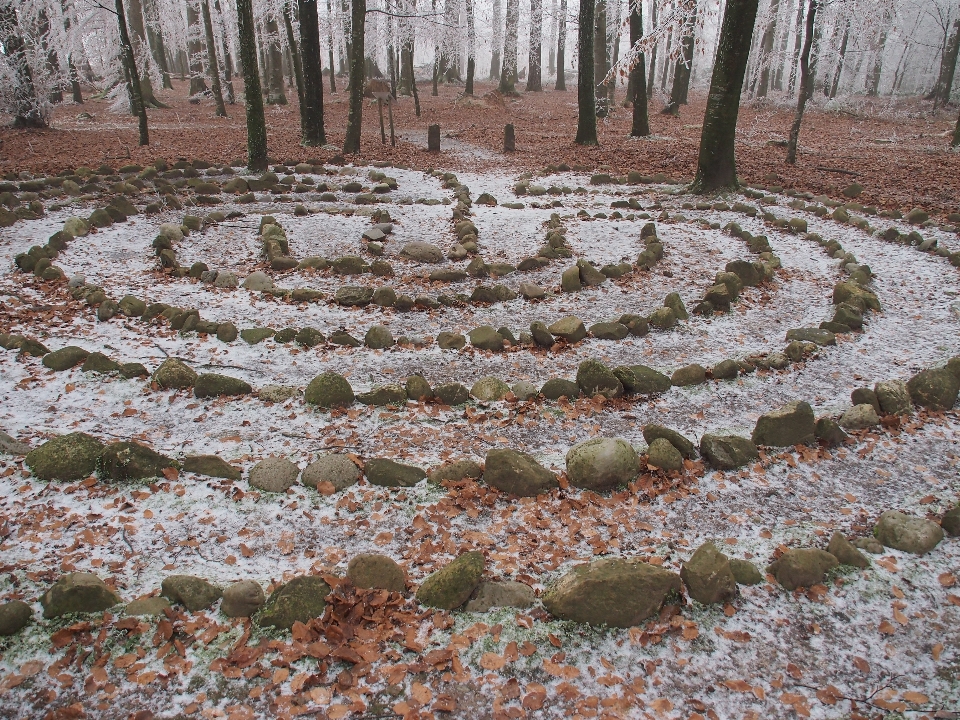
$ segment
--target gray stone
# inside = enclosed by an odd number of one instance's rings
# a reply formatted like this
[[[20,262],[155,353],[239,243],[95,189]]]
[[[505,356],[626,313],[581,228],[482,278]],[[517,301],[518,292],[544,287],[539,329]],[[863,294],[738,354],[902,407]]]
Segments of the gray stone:
[[[713,379],[718,380],[735,379],[739,374],[739,366],[735,360],[727,359],[718,363],[712,368],[711,373]]]
[[[912,413],[911,397],[906,382],[899,380],[894,380],[875,383],[875,392],[880,409],[884,414],[893,415],[904,415]]]
[[[296,387],[270,384],[263,387],[257,393],[259,399],[265,402],[282,403],[298,395],[299,391]]]
[[[328,483],[332,486],[334,491],[339,492],[359,482],[362,474],[359,467],[345,454],[329,454],[320,457],[305,468],[302,473],[301,482],[304,486],[322,489],[320,486],[324,483]]]
[[[430,243],[419,241],[415,241],[405,244],[401,250],[401,254],[406,256],[416,261],[426,263],[438,263],[444,260],[443,251],[438,247]]]
[[[123,614],[128,616],[155,617],[164,616],[167,609],[171,608],[171,603],[167,598],[156,596],[137,599],[127,604],[123,610]]]
[[[942,528],[934,522],[923,518],[918,518],[896,511],[886,511],[880,517],[874,529],[874,537],[885,546],[906,552],[922,555],[930,551],[940,543],[944,536]]]
[[[447,331],[441,331],[437,337],[437,345],[442,349],[449,349],[458,350],[463,348],[466,344],[466,339],[464,335]]]
[[[519,285],[519,293],[525,300],[538,300],[546,297],[546,290],[531,282],[524,282]]]
[[[679,294],[674,292],[667,295],[664,300],[663,306],[672,309],[677,320],[687,320],[689,317],[681,298]]]
[[[644,440],[649,444],[659,438],[663,438],[676,448],[683,458],[692,459],[696,457],[696,452],[694,443],[679,433],[673,430],[658,424],[651,423],[644,426],[643,431]]]
[[[561,275],[561,291],[567,293],[576,292],[582,289],[580,270],[576,265],[563,271]]]
[[[573,486],[602,493],[611,491],[636,479],[640,470],[639,458],[631,445],[625,440],[617,438],[594,438],[577,444],[566,453],[566,469],[569,482]]]
[[[671,471],[678,471],[683,469],[683,458],[679,451],[665,438],[656,438],[649,444],[648,453],[648,464],[661,469]]]
[[[929,410],[950,410],[956,402],[960,388],[960,379],[946,368],[924,370],[912,377],[906,384],[913,404]]]
[[[586,329],[582,321],[575,316],[567,316],[547,327],[549,331],[555,336],[563,339],[568,343],[573,344],[579,342],[586,337]]]
[[[223,597],[220,608],[225,615],[232,618],[253,616],[265,603],[265,594],[260,584],[253,580],[241,580],[226,587],[223,592]]]
[[[578,365],[577,378],[577,384],[587,396],[592,397],[599,394],[609,398],[616,398],[622,396],[624,391],[623,385],[610,369],[598,361],[592,360],[587,360]]]
[[[713,543],[708,541],[702,544],[688,561],[683,564],[680,575],[691,598],[702,604],[713,604],[726,602],[734,597],[737,591],[737,583],[728,557],[719,551]]]
[[[498,449],[488,451],[485,461],[485,469],[483,477],[485,483],[504,492],[523,497],[533,497],[547,492],[560,486],[556,475],[539,464],[531,455],[510,449]]]
[[[0,604],[0,637],[11,636],[15,634],[32,622],[33,611],[29,604],[19,600],[6,601]]]
[[[28,454],[31,449],[29,445],[20,441],[4,432],[0,431],[0,453],[16,456],[22,456]]]
[[[43,617],[49,619],[73,613],[99,613],[123,602],[117,593],[107,586],[105,582],[94,574],[83,572],[65,574],[41,597],[40,601],[43,608]]]
[[[514,396],[519,400],[527,400],[535,397],[539,394],[539,390],[536,385],[528,381],[520,381],[512,385],[510,389]]]
[[[808,403],[800,401],[790,403],[759,418],[753,432],[752,441],[757,445],[763,445],[775,447],[783,447],[813,443],[815,436],[815,421],[812,409]]]
[[[763,575],[753,563],[743,559],[731,558],[729,562],[731,570],[738,585],[754,585],[761,584],[764,580]]]
[[[296,622],[307,623],[311,620],[322,616],[326,605],[325,599],[330,591],[329,586],[317,575],[298,576],[284,585],[278,586],[255,617],[255,623],[261,627],[274,627],[284,630],[290,630]]]
[[[800,587],[808,588],[814,585],[823,583],[825,573],[839,564],[837,558],[825,550],[809,549],[788,549],[780,558],[769,565],[767,569],[786,590],[793,591]]]
[[[300,471],[297,465],[285,458],[266,458],[255,465],[249,472],[248,481],[252,487],[268,492],[277,493],[282,493],[295,484]]]
[[[374,290],[371,288],[359,286],[342,286],[337,291],[335,295],[335,302],[341,306],[350,307],[362,307],[370,304],[373,298]]]
[[[424,470],[415,466],[399,463],[389,459],[378,458],[365,461],[364,472],[369,484],[385,487],[412,487],[427,477]]]
[[[487,376],[475,382],[470,391],[472,396],[481,401],[495,401],[502,400],[507,394],[511,392],[510,387],[500,379],[493,376]]]
[[[220,271],[217,275],[216,279],[214,282],[215,287],[228,289],[237,288],[239,284],[238,278],[235,273],[227,271]]]
[[[389,329],[381,325],[375,325],[370,328],[365,335],[364,344],[371,349],[382,349],[392,347],[395,341]]]
[[[408,399],[414,401],[422,401],[432,398],[434,395],[433,391],[428,382],[421,375],[414,375],[407,378],[404,388]]]
[[[97,439],[80,431],[52,438],[26,454],[25,462],[34,476],[41,480],[50,481],[56,480],[67,481],[81,480],[89,476],[95,471],[98,459],[105,446]]]
[[[495,607],[527,609],[533,606],[535,599],[535,593],[529,585],[514,581],[483,581],[475,590],[463,609],[468,612],[479,612],[484,613]]]
[[[190,612],[197,612],[208,608],[221,598],[222,590],[200,577],[185,575],[174,575],[164,579],[161,584],[161,594],[173,602],[181,604]]]
[[[733,435],[704,434],[700,442],[700,453],[710,466],[718,470],[732,470],[746,465],[752,461],[759,458],[759,453],[755,444],[749,439]]]
[[[590,328],[590,334],[597,339],[608,340],[621,340],[625,338],[629,332],[627,327],[617,322],[602,322],[593,324]]]
[[[404,592],[406,588],[406,578],[404,570],[393,559],[381,554],[367,553],[362,553],[353,557],[348,564],[346,575],[348,580],[356,587],[362,589],[383,589],[393,592]]]
[[[828,552],[837,558],[838,562],[842,565],[847,565],[861,568],[865,568],[869,566],[869,561],[840,531],[835,531],[831,538],[828,548]]]
[[[257,292],[274,289],[274,280],[268,275],[261,271],[255,271],[246,277],[243,282],[242,287],[248,290]]]
[[[579,272],[580,281],[583,286],[598,286],[607,282],[607,277],[602,273],[591,265],[585,260],[580,259],[577,263],[577,267]]]
[[[447,610],[453,610],[463,605],[474,592],[482,579],[485,567],[485,561],[482,553],[477,550],[460,555],[453,561],[427,577],[417,590],[416,597],[421,605]]]
[[[873,405],[869,404],[856,405],[844,412],[838,424],[846,430],[863,430],[879,425],[879,418]]]
[[[360,404],[375,406],[385,406],[389,405],[400,406],[405,406],[407,401],[407,395],[405,387],[398,384],[391,384],[378,387],[368,392],[356,394],[356,399]]]

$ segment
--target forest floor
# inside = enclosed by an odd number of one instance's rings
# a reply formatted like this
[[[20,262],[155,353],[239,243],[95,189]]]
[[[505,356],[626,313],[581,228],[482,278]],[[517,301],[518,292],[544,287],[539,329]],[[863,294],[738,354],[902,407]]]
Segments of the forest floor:
[[[696,91],[677,117],[658,113],[664,101],[659,94],[650,102],[651,138],[629,138],[631,110],[620,107],[599,126],[600,148],[575,146],[577,104],[576,91],[528,93],[504,101],[491,83],[478,83],[474,98],[462,98],[462,85],[440,85],[439,97],[432,97],[427,82],[420,90],[421,117],[415,117],[413,98],[401,97],[393,113],[400,142],[395,149],[380,143],[376,106],[365,100],[362,157],[420,168],[532,170],[563,163],[625,174],[631,170],[691,180],[696,164],[706,95]],[[960,212],[960,154],[948,147],[956,119],[956,107],[930,114],[930,104],[919,100],[859,99],[829,103],[818,97],[807,108],[796,166],[785,165],[783,146],[793,119],[792,106],[775,101],[746,103],[740,110],[737,150],[738,171],[743,183],[772,185],[842,199],[842,190],[855,180],[864,188],[858,203],[905,212],[919,206],[935,217]],[[245,117],[242,105],[228,106],[229,118],[214,117],[212,99],[195,106],[186,100],[186,83],[174,81],[175,91],[157,91],[157,98],[171,107],[148,111],[152,145],[138,148],[136,118],[112,112],[107,101],[87,101],[82,107],[68,104],[55,108],[49,131],[0,130],[0,170],[51,173],[71,167],[130,162],[146,165],[156,159],[197,158],[223,163],[245,158]],[[310,159],[329,161],[337,152],[300,147],[297,92],[288,88],[289,105],[266,107],[269,153],[275,161]],[[329,143],[342,148],[347,109],[344,78],[337,78],[339,93],[331,94],[325,86],[325,124]],[[437,122],[444,137],[441,155],[426,153],[426,127]],[[517,150],[509,155],[502,153],[504,124],[516,127]]]

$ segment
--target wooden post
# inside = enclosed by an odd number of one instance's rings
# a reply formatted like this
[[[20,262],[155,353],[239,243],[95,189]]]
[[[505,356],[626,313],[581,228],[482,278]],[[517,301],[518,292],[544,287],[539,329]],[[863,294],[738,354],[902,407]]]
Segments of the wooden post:
[[[513,124],[506,124],[504,128],[504,152],[515,152],[515,129]]]
[[[429,126],[428,131],[428,151],[433,152],[440,152],[440,127],[437,123]]]
[[[382,144],[386,144],[386,138],[385,133],[383,111],[383,101],[378,98],[377,101],[378,107],[379,119],[381,134],[381,140]]]
[[[392,102],[388,102],[388,110],[390,129],[391,146],[394,147],[396,146],[396,141],[394,127],[394,123],[392,111]]]

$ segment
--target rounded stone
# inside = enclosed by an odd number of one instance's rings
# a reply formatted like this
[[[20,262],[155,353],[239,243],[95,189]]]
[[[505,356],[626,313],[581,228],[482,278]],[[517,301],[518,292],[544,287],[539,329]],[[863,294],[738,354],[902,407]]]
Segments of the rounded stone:
[[[348,381],[341,375],[331,372],[326,372],[313,379],[308,385],[305,391],[305,398],[306,402],[323,408],[346,407],[353,404],[355,397],[354,393]]]
[[[60,436],[49,440],[28,453],[25,458],[25,463],[37,478],[48,481],[56,480],[69,481],[79,480],[87,477],[95,471],[98,458],[105,447],[99,440],[85,433],[77,432]]]
[[[648,450],[648,463],[660,469],[671,471],[680,471],[683,467],[683,458],[680,452],[666,439],[661,437],[653,440],[650,444]]]
[[[365,335],[364,343],[368,348],[375,349],[382,349],[392,347],[395,341],[389,329],[381,325],[375,325],[370,328]]]
[[[483,401],[499,401],[512,391],[509,386],[503,381],[493,376],[487,376],[474,383],[471,389],[470,394],[478,400]]]
[[[639,459],[634,449],[627,441],[617,438],[593,438],[571,448],[566,455],[566,466],[568,479],[573,486],[598,492],[607,492],[633,481],[639,473],[640,469]]]
[[[153,375],[153,381],[163,389],[182,389],[192,387],[198,378],[198,374],[183,362],[175,358],[167,358],[157,369]]]
[[[321,457],[311,463],[304,469],[301,479],[302,484],[306,486],[321,489],[324,483],[329,483],[335,491],[341,491],[355,484],[360,480],[361,474],[360,468],[347,456],[343,454],[330,454]]]
[[[248,479],[251,486],[267,492],[282,493],[295,484],[300,471],[297,465],[285,458],[268,458],[261,461],[250,470]]]
[[[221,604],[221,611],[227,616],[232,618],[241,617],[251,617],[265,602],[265,594],[259,583],[253,580],[242,580],[228,586],[223,592],[223,598]]]
[[[404,592],[406,588],[406,579],[404,571],[393,559],[381,554],[363,553],[352,558],[349,562],[346,575],[355,587],[362,589],[383,589],[393,592]]]

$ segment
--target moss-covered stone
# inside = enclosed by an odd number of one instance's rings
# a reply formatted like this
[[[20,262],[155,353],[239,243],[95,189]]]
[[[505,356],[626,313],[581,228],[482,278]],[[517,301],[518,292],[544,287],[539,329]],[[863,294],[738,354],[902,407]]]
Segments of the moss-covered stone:
[[[463,605],[470,597],[481,581],[485,568],[484,555],[478,551],[472,551],[461,555],[449,564],[430,575],[418,588],[416,598],[421,605],[447,610],[453,610]]]
[[[455,406],[464,404],[471,398],[468,389],[460,383],[446,383],[438,386],[433,391],[442,404],[449,406]]]
[[[364,340],[364,344],[371,349],[385,349],[393,346],[395,341],[389,329],[381,325],[375,325],[370,328],[365,335]]]
[[[385,406],[389,405],[400,406],[404,406],[407,401],[407,393],[405,388],[397,384],[392,384],[375,388],[368,392],[356,394],[356,401],[364,405],[379,406]]]
[[[797,401],[788,404],[778,409],[763,415],[758,419],[751,440],[757,445],[763,445],[775,447],[784,447],[812,443],[815,438],[815,418],[811,407],[807,402]]]
[[[470,394],[478,400],[483,401],[497,401],[501,400],[508,395],[511,391],[510,387],[505,382],[494,376],[487,376],[474,383],[471,389]]]
[[[262,588],[259,583],[253,580],[242,580],[228,586],[224,590],[220,609],[228,618],[249,617],[255,614],[265,603],[265,596]]]
[[[837,531],[832,536],[828,548],[828,552],[836,557],[840,564],[852,566],[860,568],[865,568],[869,566],[869,561],[841,532]]]
[[[422,469],[415,466],[399,463],[389,459],[378,458],[365,461],[364,472],[368,481],[373,485],[385,487],[411,487],[426,478],[426,472]]]
[[[950,410],[956,403],[960,389],[960,378],[945,368],[923,370],[907,382],[907,387],[912,401],[915,405],[932,410]]]
[[[121,365],[107,356],[99,352],[95,352],[88,355],[81,368],[81,372],[91,372],[103,374],[120,371]]]
[[[732,470],[743,466],[760,457],[757,447],[750,439],[734,435],[704,434],[700,442],[700,453],[712,468],[719,470]]]
[[[296,622],[306,623],[322,615],[326,605],[325,600],[331,589],[319,576],[308,575],[296,577],[287,584],[278,586],[271,594],[269,598],[255,618],[255,623],[261,627],[274,627],[284,630],[290,630]]]
[[[19,348],[18,357],[30,356],[35,357],[42,357],[50,353],[49,349],[37,340],[28,338],[22,338],[19,343],[18,348]]]
[[[944,532],[940,525],[925,518],[914,517],[897,511],[885,511],[880,517],[874,529],[874,535],[879,542],[888,547],[915,554],[922,555],[930,551],[944,539]]]
[[[640,469],[639,459],[633,447],[625,440],[618,438],[592,438],[576,445],[569,450],[565,458],[568,481],[573,486],[599,492],[607,492],[633,481],[638,476]]]
[[[324,334],[316,328],[309,327],[305,327],[298,332],[294,339],[297,344],[306,347],[314,347],[326,341]]]
[[[183,389],[191,387],[196,383],[198,375],[194,370],[181,361],[175,358],[167,358],[157,369],[153,375],[153,380],[162,389]]]
[[[502,351],[504,338],[491,326],[487,325],[471,330],[468,334],[472,345],[480,349],[497,352]]]
[[[326,372],[314,378],[307,386],[304,397],[307,403],[326,409],[337,407],[346,407],[352,405],[355,399],[353,390],[346,378],[336,373]]]
[[[675,386],[690,386],[704,383],[706,380],[706,371],[704,367],[698,364],[692,364],[682,367],[675,371],[671,377],[671,383]]]
[[[540,465],[531,455],[510,449],[498,449],[487,452],[483,479],[485,483],[504,492],[523,497],[533,497],[547,492],[559,486],[557,475]]]
[[[648,319],[649,324],[661,330],[666,330],[675,327],[677,323],[677,318],[673,309],[666,307],[661,307],[653,312]]]
[[[216,455],[191,455],[183,458],[182,467],[183,471],[204,475],[210,477],[224,478],[234,480],[239,480],[242,474],[240,469],[231,465]]]
[[[549,400],[557,400],[561,397],[565,397],[569,399],[575,399],[579,397],[580,393],[580,386],[575,382],[570,380],[559,378],[551,378],[545,382],[540,391],[543,396]]]
[[[75,481],[88,477],[96,470],[98,459],[105,446],[97,439],[83,432],[75,432],[49,440],[33,450],[26,455],[25,462],[35,476],[43,480]]]
[[[49,619],[73,613],[94,613],[101,612],[121,603],[121,597],[106,585],[103,580],[91,573],[79,572],[64,575],[40,598],[44,618]]]
[[[334,491],[341,491],[355,484],[360,480],[361,474],[360,468],[346,454],[328,454],[320,457],[305,468],[301,476],[301,481],[304,486],[322,489],[323,484],[328,482]]]
[[[251,487],[271,493],[282,493],[294,485],[300,472],[299,467],[287,458],[270,457],[260,461],[250,470],[248,480]]]
[[[133,362],[129,363],[120,364],[119,371],[124,378],[129,379],[148,376],[149,373],[145,366],[137,362]]]
[[[761,584],[764,580],[763,576],[759,569],[751,562],[743,559],[731,558],[729,561],[732,572],[738,585],[754,585]]]
[[[433,397],[434,393],[428,382],[420,375],[413,375],[406,380],[405,387],[406,394],[408,399],[414,401],[420,401],[429,399]]]
[[[548,329],[553,336],[561,338],[568,343],[573,344],[579,342],[585,338],[587,333],[586,328],[581,320],[575,316],[566,316],[549,326]]]
[[[15,634],[32,622],[33,613],[29,604],[19,600],[13,600],[4,603],[0,603],[0,637],[10,636]]]
[[[348,565],[346,576],[355,587],[363,589],[383,589],[393,592],[404,592],[406,588],[406,577],[404,571],[393,559],[381,554],[369,553],[362,553],[352,557]]]
[[[594,360],[587,360],[578,365],[577,378],[577,383],[580,388],[587,396],[592,397],[598,394],[611,398],[622,397],[624,390],[623,385],[613,372],[601,362]]]
[[[809,587],[822,583],[826,572],[839,564],[837,558],[828,552],[818,549],[788,549],[780,558],[769,565],[767,569],[768,573],[772,574],[783,587],[791,591],[795,590],[799,587]]]
[[[436,484],[441,484],[445,481],[458,482],[468,479],[478,480],[481,476],[483,471],[480,465],[472,460],[466,459],[462,459],[431,470],[427,475],[429,482]]]
[[[163,469],[176,467],[175,461],[158,453],[147,447],[138,443],[130,441],[113,442],[105,448],[100,455],[97,462],[99,473],[102,477],[115,481],[139,480],[158,477],[162,477]]]
[[[259,344],[259,343],[272,337],[275,335],[275,330],[268,328],[249,328],[240,331],[239,336],[246,342],[251,345]]]
[[[665,470],[672,471],[678,471],[683,469],[683,458],[679,451],[665,438],[656,438],[650,444],[647,451],[649,465]]]
[[[197,398],[243,395],[251,393],[252,389],[249,383],[237,378],[214,373],[203,373],[198,376],[194,385],[194,393]]]
[[[167,598],[161,597],[150,597],[133,600],[123,608],[123,614],[128,616],[157,617],[165,615],[165,611],[171,607],[171,603]]]
[[[164,579],[161,584],[161,594],[173,602],[181,604],[190,612],[197,612],[208,608],[221,598],[222,592],[220,588],[199,577],[187,575],[174,575]]]
[[[703,604],[712,604],[725,602],[735,597],[737,583],[727,556],[720,552],[713,543],[708,541],[702,544],[688,561],[683,564],[680,575],[691,598]]]
[[[50,353],[44,356],[41,361],[44,366],[55,371],[63,371],[71,368],[84,362],[90,354],[88,350],[75,346],[67,346],[56,351]]]

